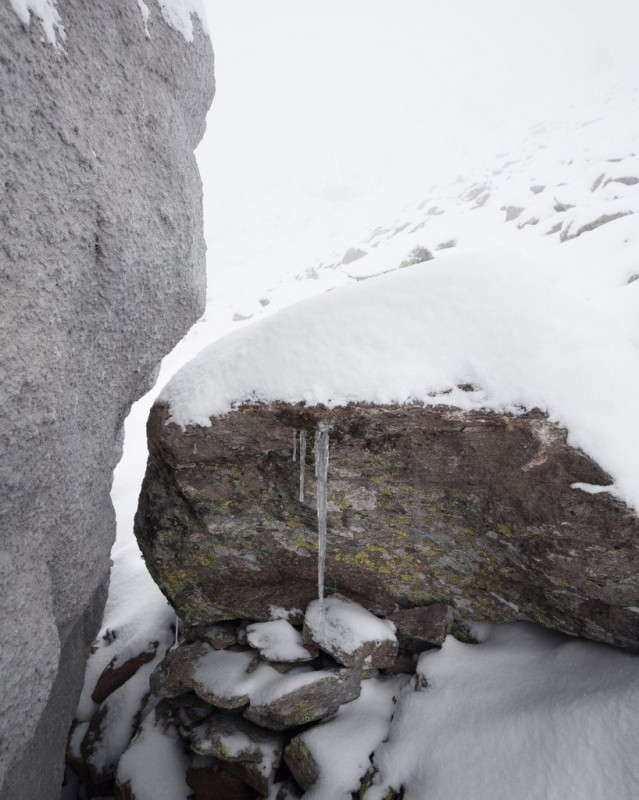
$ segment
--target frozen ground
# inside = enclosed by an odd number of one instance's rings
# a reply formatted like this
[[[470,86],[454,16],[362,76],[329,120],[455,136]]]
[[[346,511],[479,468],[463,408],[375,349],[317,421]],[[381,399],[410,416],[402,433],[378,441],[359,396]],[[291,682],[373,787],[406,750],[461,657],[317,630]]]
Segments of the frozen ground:
[[[132,535],[132,521],[145,461],[144,424],[152,399],[174,371],[209,343],[229,334],[216,353],[244,340],[254,346],[258,325],[289,351],[290,365],[286,372],[227,371],[234,390],[218,404],[199,408],[200,416],[223,410],[255,389],[266,386],[265,400],[286,394],[291,383],[303,377],[313,400],[345,401],[352,396],[392,400],[452,388],[459,382],[472,382],[478,391],[464,394],[464,402],[497,406],[536,403],[569,428],[572,440],[596,457],[614,477],[617,491],[637,508],[639,479],[636,398],[639,394],[639,166],[635,147],[639,139],[639,93],[635,87],[619,87],[543,126],[536,126],[504,152],[454,182],[431,187],[387,216],[362,224],[360,201],[340,206],[338,216],[304,223],[303,209],[297,208],[290,227],[273,228],[258,216],[244,221],[259,231],[271,231],[268,248],[242,247],[247,228],[229,229],[216,248],[207,315],[164,362],[159,386],[135,407],[127,423],[125,455],[115,475],[112,497],[119,520],[112,583],[103,630],[117,630],[118,638],[109,647],[103,642],[88,664],[87,687],[117,651],[129,652],[148,639],[170,640],[171,611],[144,571]],[[441,651],[423,657],[419,668],[428,686],[402,690],[387,742],[374,757],[380,776],[369,797],[382,797],[385,786],[405,787],[407,800],[446,798],[550,800],[635,800],[639,793],[636,753],[639,743],[639,693],[636,658],[609,649],[572,641],[523,625],[478,629],[481,643],[472,647],[449,639]],[[343,374],[329,335],[321,385],[313,388],[292,340],[303,335],[317,343],[332,321],[366,359],[372,334],[380,349],[401,342],[405,353],[416,334],[439,338],[427,387],[415,387],[414,358],[406,362],[402,385],[384,382],[385,399],[371,386],[368,368]],[[366,313],[385,315],[407,303],[406,329],[373,327]],[[399,271],[400,265],[418,245],[430,249],[435,259]],[[349,769],[325,797],[348,797]],[[83,696],[80,719],[87,720],[93,710],[88,691]],[[325,249],[315,246],[321,225],[332,234]],[[274,317],[275,312],[316,295],[307,305]],[[342,263],[349,247],[365,252],[358,260]],[[348,731],[348,711],[339,719]],[[353,745],[353,760],[362,757]]]

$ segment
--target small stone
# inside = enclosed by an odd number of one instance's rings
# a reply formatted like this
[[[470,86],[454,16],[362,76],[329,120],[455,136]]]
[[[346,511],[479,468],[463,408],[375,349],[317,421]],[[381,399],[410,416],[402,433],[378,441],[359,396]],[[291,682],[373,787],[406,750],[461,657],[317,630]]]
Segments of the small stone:
[[[289,673],[276,688],[277,695],[269,697],[268,693],[259,694],[244,713],[245,717],[259,725],[276,731],[307,724],[334,714],[341,705],[357,698],[361,690],[359,677],[353,670],[342,670],[300,673]],[[300,679],[305,681],[301,686]],[[305,679],[310,675],[310,680]]]
[[[219,622],[214,624],[205,626],[193,626],[188,629],[187,636],[189,640],[194,639],[203,641],[208,643],[215,649],[225,649],[237,643],[236,632],[237,624],[230,622]]]
[[[249,691],[265,682],[280,677],[278,673],[270,666],[261,662],[255,651],[246,648],[238,649],[216,650],[206,643],[199,642],[194,644],[182,646],[172,651],[160,664],[151,677],[151,686],[154,693],[161,697],[174,697],[192,690],[205,701],[215,707],[228,710],[239,708],[249,703]]]
[[[366,251],[358,248],[349,248],[344,255],[341,263],[344,265],[350,264],[358,260],[367,255]]]
[[[193,689],[193,675],[194,663],[203,655],[209,652],[211,648],[208,644],[201,642],[196,642],[192,644],[182,645],[169,652],[151,675],[150,684],[152,692],[162,698],[174,698]]]
[[[180,729],[180,733],[189,743],[191,749],[197,754],[205,756],[212,756],[226,762],[253,762],[264,767],[264,772],[267,776],[280,765],[284,743],[282,737],[264,730],[239,715],[215,714],[192,729]]]
[[[373,669],[389,668],[394,662],[398,652],[398,644],[393,623],[379,618],[357,604],[337,594],[325,599],[322,605],[318,600],[310,602],[306,612],[303,635],[305,641],[314,643],[344,666],[350,667],[360,665]]]
[[[395,675],[399,675],[403,674],[410,675],[415,673],[417,660],[416,655],[405,650],[400,649],[397,657],[393,665],[384,670],[384,674]]]
[[[506,212],[506,222],[512,221],[516,219],[521,215],[524,209],[523,207],[513,206],[504,206],[500,209]]]
[[[284,760],[298,784],[305,790],[307,790],[316,783],[319,778],[320,772],[319,766],[312,754],[310,750],[306,745],[301,735],[294,737],[284,751]]]
[[[112,659],[101,674],[97,681],[91,697],[93,701],[99,704],[136,674],[140,667],[154,659],[159,643],[153,642],[150,649],[145,651],[117,666],[117,656]]]
[[[412,653],[420,653],[432,647],[441,645],[452,629],[454,620],[452,608],[444,603],[437,603],[430,605],[407,609],[403,609],[388,617],[395,623],[400,647]]]
[[[165,698],[161,699],[155,709],[156,716],[166,725],[172,724],[181,728],[189,728],[199,724],[214,712],[210,705],[193,692],[189,692],[176,698]]]

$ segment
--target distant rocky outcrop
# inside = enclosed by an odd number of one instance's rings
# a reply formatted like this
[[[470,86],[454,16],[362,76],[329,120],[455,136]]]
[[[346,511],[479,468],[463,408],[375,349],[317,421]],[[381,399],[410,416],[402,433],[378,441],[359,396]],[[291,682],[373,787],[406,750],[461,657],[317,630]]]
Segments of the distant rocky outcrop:
[[[116,524],[109,494],[122,443],[123,423],[131,404],[150,387],[160,361],[202,312],[204,303],[204,255],[200,182],[193,151],[201,137],[214,89],[211,43],[194,16],[192,42],[168,23],[154,0],[98,0],[80,4],[67,1],[0,3],[0,161],[2,169],[0,225],[2,288],[0,414],[1,485],[0,632],[0,797],[47,800],[58,796],[66,737],[82,682],[85,652],[101,620]],[[181,20],[178,4],[173,3],[173,21]],[[112,674],[107,678],[114,685],[126,676]]]
[[[332,409],[282,404],[245,405],[212,420],[210,427],[168,425],[169,408],[160,402],[153,408],[148,427],[150,456],[136,521],[136,533],[150,571],[180,615],[190,625],[237,618],[268,619],[274,606],[302,610],[317,593],[316,485],[309,446],[306,457],[304,501],[300,502],[300,463],[292,459],[296,432],[305,431],[310,442],[320,420],[330,425],[326,583],[330,590],[345,594],[380,616],[441,601],[451,605],[457,622],[468,619],[498,622],[527,619],[554,629],[635,650],[639,649],[639,520],[629,508],[602,488],[611,480],[589,457],[566,444],[566,435],[537,410],[515,415],[437,407],[355,405]],[[409,616],[396,618],[407,639],[413,639]]]

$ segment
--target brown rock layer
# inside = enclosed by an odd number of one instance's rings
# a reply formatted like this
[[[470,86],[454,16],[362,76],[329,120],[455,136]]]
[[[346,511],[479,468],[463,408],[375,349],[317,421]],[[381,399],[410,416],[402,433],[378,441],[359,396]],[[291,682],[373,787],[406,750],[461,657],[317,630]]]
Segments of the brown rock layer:
[[[330,424],[326,582],[329,591],[344,593],[379,615],[440,601],[453,605],[456,618],[497,622],[523,618],[563,631],[637,650],[639,645],[639,567],[639,520],[625,505],[606,492],[594,495],[570,487],[577,482],[606,486],[611,480],[591,459],[566,444],[566,435],[536,410],[518,416],[421,406],[392,407],[352,406],[330,410],[282,404],[244,406],[204,427],[181,428],[168,423],[168,407],[158,403],[152,410],[148,428],[150,456],[136,521],[137,536],[152,574],[181,615],[191,625],[236,618],[268,619],[271,605],[303,609],[317,593],[317,535],[312,453],[307,454],[305,502],[299,502],[299,463],[292,461],[294,431],[305,430],[310,438],[322,419]]]

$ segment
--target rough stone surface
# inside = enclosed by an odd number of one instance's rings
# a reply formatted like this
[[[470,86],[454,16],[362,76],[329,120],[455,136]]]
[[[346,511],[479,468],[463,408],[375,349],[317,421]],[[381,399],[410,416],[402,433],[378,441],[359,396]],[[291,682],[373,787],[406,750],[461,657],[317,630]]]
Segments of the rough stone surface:
[[[629,609],[639,606],[639,519],[622,503],[606,492],[594,495],[570,487],[575,482],[606,485],[611,480],[591,459],[566,444],[565,434],[536,410],[516,416],[442,408],[353,406],[331,410],[281,404],[244,406],[202,428],[167,425],[168,408],[158,403],[152,411],[148,427],[150,455],[135,530],[151,572],[182,617],[193,623],[228,618],[268,619],[270,605],[302,609],[316,596],[317,558],[315,483],[308,453],[306,503],[298,501],[299,464],[291,461],[293,430],[305,429],[310,437],[321,419],[331,425],[326,584],[382,617],[401,609],[445,601],[454,608],[456,618],[501,622],[525,617],[547,627],[639,650],[639,615]]]
[[[91,697],[94,702],[100,704],[115,691],[134,676],[143,665],[151,662],[155,657],[159,643],[155,641],[153,649],[145,651],[117,666],[117,658],[113,659],[101,674],[92,693]]]
[[[300,734],[292,739],[284,751],[284,759],[297,783],[305,790],[307,790],[316,783],[320,775],[320,769],[311,751],[306,745],[302,734]]]
[[[452,630],[454,619],[453,609],[443,602],[430,605],[402,610],[388,617],[396,624],[396,632],[400,647],[412,653],[419,653],[435,645],[441,645]]]
[[[236,629],[237,625],[230,623],[217,623],[217,624],[206,626],[195,626],[187,631],[187,639],[192,638],[199,639],[208,643],[215,649],[225,649],[237,643]]]
[[[168,653],[152,674],[150,682],[151,690],[160,698],[175,698],[193,690],[194,680],[194,671],[196,664],[200,657],[210,652],[211,648],[207,643],[195,642],[191,644],[182,645]]]
[[[379,619],[365,609],[340,595],[336,594],[326,597],[322,603],[318,600],[310,602],[306,612],[303,633],[304,641],[315,644],[339,663],[348,667],[362,667],[372,670],[387,668],[393,665],[398,653],[398,643],[393,626]]]
[[[355,671],[343,669],[287,692],[276,699],[264,704],[251,704],[244,712],[245,717],[263,727],[279,731],[317,721],[336,712],[340,705],[356,699],[361,692],[360,677]]]
[[[579,228],[573,232],[572,225],[569,224],[560,234],[560,241],[564,242],[578,237],[584,233],[589,232],[603,225],[616,220],[633,213],[632,211],[627,211],[623,212],[618,212],[610,214],[604,214]]]
[[[204,301],[204,245],[202,234],[200,183],[193,151],[202,135],[213,86],[211,44],[198,27],[192,44],[163,22],[156,4],[151,1],[150,38],[146,37],[138,4],[129,0],[58,0],[57,7],[67,35],[59,49],[47,42],[36,18],[25,27],[7,2],[0,4],[0,272],[2,279],[0,394],[1,507],[0,596],[0,797],[51,800],[61,783],[65,740],[82,681],[82,649],[92,640],[100,621],[115,525],[109,494],[113,468],[120,454],[123,421],[131,404],[149,387],[159,362],[201,313]]]
[[[212,756],[223,761],[254,762],[259,763],[267,759],[272,769],[280,765],[284,742],[280,737],[259,727],[237,715],[215,714],[200,724],[189,729],[180,729],[180,733],[189,743],[192,750],[199,755]]]

